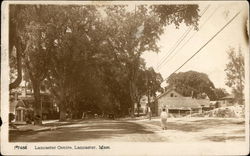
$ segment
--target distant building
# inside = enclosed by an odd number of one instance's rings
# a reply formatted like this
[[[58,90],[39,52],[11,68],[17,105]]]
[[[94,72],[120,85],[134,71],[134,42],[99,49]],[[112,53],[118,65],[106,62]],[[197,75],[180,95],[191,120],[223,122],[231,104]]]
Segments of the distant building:
[[[188,115],[194,113],[200,113],[204,110],[208,110],[206,109],[210,108],[210,100],[208,99],[195,99],[191,97],[185,97],[183,96],[175,90],[173,89],[172,89],[165,92],[157,97],[157,105],[158,111],[157,109],[157,113],[159,116],[163,108],[168,108],[170,117],[171,116],[173,116],[175,117]]]
[[[213,109],[218,108],[218,101],[210,101],[210,107]]]
[[[33,114],[33,110],[34,102],[35,102],[33,93],[29,92],[28,93],[18,92],[11,92],[10,95],[10,101],[9,112],[14,114],[15,116],[15,122],[20,123],[24,122],[27,120],[25,118],[27,114],[32,112]],[[42,92],[41,95],[41,101],[42,117],[44,120],[49,119],[56,119],[58,115],[58,108],[53,102],[51,98],[50,94]]]
[[[219,99],[218,102],[218,107],[225,107],[234,105],[234,97],[231,93],[231,95],[229,95]]]
[[[140,104],[139,113],[145,115],[146,113],[147,115],[148,100],[148,96],[145,95],[144,94],[140,100]],[[152,97],[150,97],[150,107],[153,114],[155,112],[154,103],[154,98]],[[137,114],[138,112],[138,108],[136,103],[135,105],[135,114]]]
[[[17,124],[17,122],[19,123],[23,123],[21,122],[25,123],[25,116],[27,109],[27,108],[23,101],[21,100],[14,100],[10,102],[9,112],[15,115],[15,120],[14,120]]]
[[[135,103],[135,114],[137,114],[138,112],[138,108],[139,110],[140,115],[141,114],[146,114],[147,100],[148,102],[147,97],[148,96],[142,96],[142,98],[140,100],[140,105],[139,109],[137,103],[136,105]]]

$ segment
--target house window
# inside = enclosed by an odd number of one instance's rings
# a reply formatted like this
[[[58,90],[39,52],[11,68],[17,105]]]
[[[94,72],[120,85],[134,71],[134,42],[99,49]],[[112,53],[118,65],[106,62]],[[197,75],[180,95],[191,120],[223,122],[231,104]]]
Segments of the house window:
[[[169,95],[172,97],[175,95],[172,93]]]

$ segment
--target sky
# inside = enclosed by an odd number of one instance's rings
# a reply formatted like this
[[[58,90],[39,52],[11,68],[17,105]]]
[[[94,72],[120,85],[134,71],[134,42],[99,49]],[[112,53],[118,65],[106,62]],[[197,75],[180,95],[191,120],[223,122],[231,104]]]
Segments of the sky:
[[[246,29],[246,20],[248,17],[248,2],[218,2],[214,1],[212,2],[204,1],[199,3],[200,15],[204,12],[203,16],[201,16],[199,23],[199,31],[191,30],[190,32],[173,52],[170,54],[177,42],[184,33],[187,32],[188,27],[183,24],[177,30],[174,25],[167,26],[164,33],[161,37],[158,43],[160,47],[160,51],[158,54],[153,52],[145,52],[142,56],[145,60],[147,68],[148,67],[152,66],[156,71],[161,73],[162,77],[165,79],[169,76],[196,52],[233,17],[237,12],[241,11],[239,15],[220,33],[195,56],[177,72],[185,72],[191,70],[206,73],[214,84],[216,88],[224,88],[231,93],[231,89],[225,85],[226,79],[226,75],[225,71],[226,65],[229,62],[227,52],[230,46],[237,49],[241,46],[243,54],[249,51],[245,33]],[[165,63],[161,63],[161,60],[169,55],[169,56]],[[203,11],[208,7],[206,12]],[[167,85],[163,83],[162,86]]]

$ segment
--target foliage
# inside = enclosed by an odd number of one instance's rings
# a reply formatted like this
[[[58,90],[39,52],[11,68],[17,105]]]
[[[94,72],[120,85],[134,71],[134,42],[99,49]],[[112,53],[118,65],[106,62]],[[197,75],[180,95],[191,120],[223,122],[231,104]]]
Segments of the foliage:
[[[154,97],[156,97],[156,93],[159,92],[163,93],[161,92],[163,92],[163,88],[161,86],[162,81],[163,83],[163,79],[160,73],[156,73],[152,67],[151,67],[147,70],[146,71],[146,75],[147,81],[146,83],[147,89],[149,96]]]
[[[177,26],[183,22],[187,25],[192,25],[197,26],[199,17],[198,14],[198,5],[168,5],[164,6],[160,5],[154,6],[138,5],[133,11],[129,11],[128,7],[124,5],[102,6],[97,6],[87,5],[83,6],[77,5],[72,6],[54,5],[12,5],[10,8],[10,42],[11,52],[16,51],[19,57],[15,60],[10,62],[13,69],[18,68],[16,82],[14,87],[18,86],[21,76],[21,68],[26,73],[25,79],[30,79],[35,94],[36,104],[34,107],[36,113],[41,115],[40,104],[40,94],[41,86],[48,88],[56,100],[61,112],[60,119],[65,119],[66,112],[70,112],[73,114],[80,114],[84,111],[100,112],[120,112],[125,115],[129,107],[133,111],[134,104],[142,94],[148,93],[154,97],[156,92],[161,90],[160,84],[162,80],[161,75],[157,73],[151,68],[147,70],[145,68],[145,63],[141,58],[141,54],[146,51],[158,52],[159,48],[157,42],[164,31],[165,25],[174,24]]]
[[[196,30],[198,30],[198,22],[200,15],[199,17],[198,11],[199,13],[199,9],[198,5],[153,5],[151,7],[155,13],[159,16],[160,20],[160,22],[164,24],[164,25],[175,24],[176,28],[178,28],[180,24],[180,23],[184,22],[187,25],[193,25]]]
[[[245,68],[244,60],[244,56],[242,55],[241,48],[239,48],[237,52],[235,48],[230,47],[227,52],[228,54],[229,62],[226,66],[225,72],[226,71],[227,80],[226,85],[232,88],[232,92],[235,96],[235,101],[241,104],[243,103],[244,95],[244,88],[245,80],[244,82],[245,77],[245,73],[244,66]]]
[[[131,102],[131,115],[134,115],[134,105],[136,102],[138,95],[136,83],[139,72],[140,66],[140,57],[143,52],[148,51],[158,52],[159,48],[157,42],[164,31],[164,26],[174,23],[177,27],[179,23],[183,22],[187,24],[197,25],[198,18],[197,13],[197,6],[191,9],[193,13],[189,10],[187,10],[191,8],[185,6],[179,5],[161,6],[163,5],[153,6],[149,7],[144,5],[139,6],[135,7],[134,11],[126,11],[126,6],[111,6],[106,8],[107,16],[104,23],[106,23],[108,28],[107,33],[108,38],[107,42],[112,46],[116,56],[121,62],[125,64],[126,72],[128,76],[129,84],[129,90]],[[169,14],[163,10],[167,8],[172,11],[172,14]],[[189,12],[190,17],[187,18],[185,12]],[[174,14],[177,9],[178,13]],[[195,20],[190,21],[190,18]]]
[[[17,65],[16,64],[17,72],[17,77],[15,81],[10,84],[10,89],[17,87],[21,83],[22,77],[22,68],[25,67],[25,72],[28,76],[31,81],[34,92],[35,103],[34,108],[36,116],[42,116],[42,113],[40,109],[41,105],[40,92],[40,87],[41,83],[44,79],[46,77],[48,60],[49,55],[48,51],[45,46],[46,42],[45,33],[46,29],[45,28],[41,17],[42,17],[44,9],[42,6],[37,6],[11,5],[10,18],[10,41],[9,39],[10,47],[10,53],[14,51],[16,53],[16,57]],[[41,120],[39,121],[35,121],[35,124],[41,124]],[[12,65],[9,66],[12,67]]]
[[[9,31],[9,51],[10,69],[10,81],[9,88],[10,90],[15,88],[18,87],[22,80],[22,70],[21,66],[22,62],[21,57],[23,49],[22,46],[22,41],[20,35],[20,29],[22,29],[22,21],[19,17],[21,6],[12,6],[14,5],[10,6],[10,14],[9,19],[10,17],[9,26],[9,27],[11,31]]]
[[[215,88],[214,91],[216,96],[216,100],[220,100],[219,99],[224,97],[230,94],[223,88]]]
[[[185,96],[192,96],[198,98],[196,97],[202,96],[203,93],[206,93],[210,100],[215,100],[216,98],[214,93],[213,90],[215,88],[213,83],[212,82],[208,77],[208,75],[204,73],[200,73],[195,71],[190,71],[186,72],[181,72],[172,74],[172,75],[167,79],[168,89],[172,88],[176,88],[176,90],[180,93]]]

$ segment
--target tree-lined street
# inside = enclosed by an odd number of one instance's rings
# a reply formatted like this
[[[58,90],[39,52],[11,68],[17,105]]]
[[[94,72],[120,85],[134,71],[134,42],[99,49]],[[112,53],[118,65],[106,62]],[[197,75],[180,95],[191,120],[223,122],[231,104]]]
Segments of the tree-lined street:
[[[103,114],[115,113],[122,116],[129,115],[134,116],[135,110],[135,105],[140,99],[143,93],[149,96],[156,96],[156,92],[162,92],[161,84],[163,80],[160,74],[156,72],[153,68],[146,68],[145,61],[141,56],[145,51],[159,52],[159,45],[157,45],[160,35],[164,33],[164,28],[169,25],[175,25],[177,30],[181,23],[192,27],[197,30],[199,18],[199,9],[198,5],[137,5],[132,9],[125,5],[95,6],[96,5],[71,6],[49,5],[10,5],[10,34],[9,47],[11,75],[10,91],[18,87],[24,78],[32,90],[34,97],[34,102],[33,107],[35,119],[35,124],[41,124],[42,117],[41,102],[41,91],[48,90],[59,109],[61,122],[67,119],[67,115],[71,114],[73,118],[80,118],[83,112],[91,111],[92,113]]]
[[[244,123],[245,99],[244,91],[245,79],[245,66],[243,49],[239,43],[239,49],[227,44],[228,49],[218,48],[217,54],[227,53],[228,60],[214,62],[211,71],[206,63],[214,60],[204,60],[192,66],[186,65],[195,59],[199,60],[202,56],[196,56],[209,46],[218,45],[215,41],[223,32],[231,30],[229,26],[242,15],[237,9],[231,12],[229,17],[223,17],[221,24],[215,27],[206,23],[211,17],[215,19],[214,14],[217,10],[210,4],[202,4],[126,5],[32,5],[10,4],[9,9],[9,52],[10,79],[9,90],[10,100],[9,126],[11,142],[96,141],[141,142],[229,142],[244,141],[245,133]],[[231,87],[231,91],[215,84],[217,78],[212,80],[211,76],[216,77],[215,68],[224,66],[225,86]],[[149,53],[156,54],[165,53],[165,57],[157,61],[157,68],[148,62],[156,60],[145,60],[144,55]],[[172,64],[165,66],[174,56],[177,67],[168,75],[163,76]],[[195,45],[196,49],[184,48],[181,56],[175,57],[177,53],[187,42],[191,46]],[[187,29],[181,36],[175,36],[168,30],[169,26],[175,31]],[[161,125],[162,111],[166,114],[164,118],[168,118],[167,130]],[[196,41],[206,39],[199,44],[189,41],[196,32],[198,37]],[[215,32],[201,32],[203,25],[216,30]],[[232,11],[226,7],[219,11],[223,14]],[[161,41],[170,51],[162,51]],[[180,71],[185,64],[187,69]],[[186,60],[181,60],[184,55]],[[167,37],[163,35],[171,34]],[[198,70],[193,70],[200,66]]]

